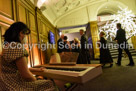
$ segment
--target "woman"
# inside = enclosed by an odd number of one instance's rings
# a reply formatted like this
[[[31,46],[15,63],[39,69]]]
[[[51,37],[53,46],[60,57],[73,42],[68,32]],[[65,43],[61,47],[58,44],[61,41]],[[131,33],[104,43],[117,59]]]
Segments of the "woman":
[[[20,45],[23,40],[25,36],[26,35],[30,34],[30,30],[28,28],[24,23],[20,22],[16,22],[9,27],[5,33],[4,38],[5,43],[2,54],[1,66],[0,83],[0,91],[47,91],[53,91],[55,89],[53,84],[52,81],[48,80],[37,80],[30,71],[30,70],[43,71],[40,67],[39,69],[34,68],[28,69],[26,58],[28,55],[25,49],[24,51],[23,48],[22,48],[16,45]]]
[[[99,44],[100,48],[100,62],[103,66],[108,63],[110,63],[110,67],[114,66],[113,65],[113,62],[110,52],[108,48],[106,39],[105,38],[105,32],[101,32],[100,35],[100,46]]]
[[[80,40],[78,38],[74,38],[74,43],[72,45],[72,52],[74,52],[78,53],[78,57],[76,62],[77,64],[81,64],[82,62],[81,58],[82,60],[81,56],[80,49],[81,46],[80,45]]]
[[[78,39],[79,38],[74,38],[74,43],[72,45],[73,48],[72,49],[73,52],[78,52],[79,54],[80,42]]]

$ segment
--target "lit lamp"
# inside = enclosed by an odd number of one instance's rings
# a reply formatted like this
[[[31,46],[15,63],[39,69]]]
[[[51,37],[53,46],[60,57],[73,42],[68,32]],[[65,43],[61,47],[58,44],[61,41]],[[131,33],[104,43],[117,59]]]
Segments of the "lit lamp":
[[[47,0],[39,0],[43,3]]]
[[[60,37],[62,34],[62,32],[59,32]]]
[[[48,1],[46,0],[38,0],[37,5],[38,9],[39,7],[41,11],[44,11],[46,8],[43,4]]]

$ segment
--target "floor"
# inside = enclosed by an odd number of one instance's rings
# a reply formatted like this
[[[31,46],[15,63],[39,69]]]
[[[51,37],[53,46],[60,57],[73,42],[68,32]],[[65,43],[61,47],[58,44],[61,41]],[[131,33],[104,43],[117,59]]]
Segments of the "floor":
[[[117,66],[115,63],[117,59],[114,59],[114,64],[112,68],[109,68],[107,64],[105,68],[103,68],[103,74],[96,78],[90,81],[79,87],[74,90],[75,91],[136,91],[136,65],[131,67],[127,66],[126,66],[129,62],[128,58],[123,58],[122,61],[122,66]],[[97,61],[95,60],[96,61],[92,61],[92,63],[99,63],[98,59]],[[136,58],[134,58],[135,64],[136,62]]]

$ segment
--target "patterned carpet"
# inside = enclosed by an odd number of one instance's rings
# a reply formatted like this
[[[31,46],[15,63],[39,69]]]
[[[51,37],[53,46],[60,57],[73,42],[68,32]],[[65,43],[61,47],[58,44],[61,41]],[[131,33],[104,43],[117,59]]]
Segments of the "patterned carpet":
[[[136,91],[136,65],[134,66],[132,67],[126,66],[129,62],[128,58],[123,58],[122,61],[122,66],[117,66],[115,63],[117,59],[114,59],[114,64],[112,68],[109,68],[107,64],[105,68],[103,68],[103,74],[100,76],[94,79],[79,87],[74,90],[75,91]],[[95,61],[97,60],[93,61],[91,62],[93,63],[99,63],[99,61]],[[134,58],[135,64],[136,64],[136,58]]]

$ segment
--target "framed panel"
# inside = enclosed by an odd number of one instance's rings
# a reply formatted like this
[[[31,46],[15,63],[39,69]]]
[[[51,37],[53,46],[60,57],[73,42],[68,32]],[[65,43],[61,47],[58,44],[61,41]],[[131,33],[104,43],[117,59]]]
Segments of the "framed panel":
[[[31,51],[30,48],[29,44],[31,43],[29,43],[30,39],[30,35],[26,36],[26,43],[28,44],[28,48],[26,48],[27,51],[29,55],[27,58],[28,67],[32,67],[33,65],[33,63],[31,59],[32,59]]]
[[[46,39],[44,39],[41,35],[40,38],[40,52],[41,56],[40,54],[41,58],[41,64],[45,64],[46,58],[45,51],[46,53],[46,47],[45,43]]]
[[[47,37],[46,32],[46,25],[44,23],[43,26],[42,35],[45,36],[46,35]]]
[[[38,43],[38,38],[37,33],[36,33],[32,31],[31,34],[32,41],[30,42],[34,43]]]
[[[2,15],[7,17],[11,19],[13,19],[13,0],[0,0],[0,14],[2,14]]]
[[[47,37],[48,36],[47,27],[43,22],[41,22],[41,26],[42,28],[40,32],[40,33],[42,36],[46,36]]]
[[[41,34],[42,26],[42,24],[40,18],[37,19],[38,23],[38,30],[39,34]]]
[[[36,30],[35,17],[32,13],[29,12],[29,19],[30,29],[33,31],[38,32]]]
[[[20,5],[18,5],[19,9],[18,10],[19,16],[18,14],[19,21],[21,21],[26,24],[26,18],[27,14],[26,16],[26,11],[24,7]]]
[[[31,34],[31,40],[33,48],[32,49],[34,62],[34,65],[40,65],[41,64],[40,55],[39,48],[40,48],[38,44],[38,41],[37,34],[33,32]]]

